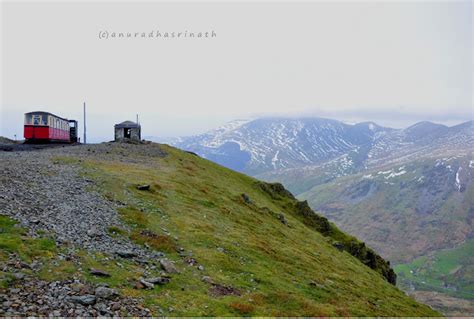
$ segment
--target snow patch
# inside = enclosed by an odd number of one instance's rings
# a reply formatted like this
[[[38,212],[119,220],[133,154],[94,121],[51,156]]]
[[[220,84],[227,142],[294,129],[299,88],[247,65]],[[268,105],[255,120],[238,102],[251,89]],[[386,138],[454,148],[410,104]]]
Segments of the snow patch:
[[[455,180],[456,178],[455,186],[458,190],[459,192],[461,189],[461,185],[460,181],[459,174],[462,169],[462,167],[459,167],[456,173],[456,175]]]
[[[272,165],[275,169],[276,167],[276,163],[278,160],[278,155],[280,151],[278,150],[273,157],[271,161],[272,161]]]
[[[407,171],[403,170],[399,172],[393,172],[389,174],[390,175],[383,177],[386,179],[392,178],[398,176],[405,174],[406,172]]]

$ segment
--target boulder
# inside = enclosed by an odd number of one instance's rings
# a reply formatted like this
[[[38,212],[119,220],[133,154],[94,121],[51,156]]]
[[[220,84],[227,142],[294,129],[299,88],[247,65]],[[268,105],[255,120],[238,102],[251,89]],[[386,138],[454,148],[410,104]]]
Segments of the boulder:
[[[243,200],[244,200],[245,203],[250,204],[251,202],[250,198],[247,194],[243,193],[241,195]]]
[[[152,277],[154,278],[149,278],[143,279],[147,282],[153,284],[157,284],[161,285],[166,284],[170,282],[170,280],[169,278],[161,277]]]
[[[116,254],[121,257],[124,258],[130,258],[137,257],[137,254],[135,252],[131,251],[124,250],[122,251],[116,251]]]
[[[203,282],[210,284],[215,284],[214,280],[211,277],[207,276],[203,276],[202,279]]]
[[[139,283],[144,287],[142,288],[152,289],[154,288],[154,284],[153,284],[149,282],[148,282],[142,278],[140,278]]]
[[[20,272],[17,272],[13,273],[13,275],[16,279],[20,280],[25,278],[25,274]]]
[[[103,270],[91,268],[89,272],[91,274],[95,276],[104,277],[110,277],[110,274],[107,272]]]
[[[104,287],[97,287],[95,291],[95,296],[98,298],[108,299],[118,294],[116,290],[110,288]]]
[[[174,264],[170,260],[166,259],[160,259],[160,264],[163,270],[164,270],[168,273],[179,273],[179,271]]]
[[[93,227],[91,228],[87,231],[87,235],[90,237],[100,237],[101,235],[101,234],[97,228]]]
[[[150,186],[149,184],[145,184],[143,185],[138,185],[137,188],[139,190],[150,190]]]
[[[73,296],[69,298],[70,301],[74,303],[76,303],[87,306],[95,304],[96,300],[96,296],[92,295],[84,295],[82,296]]]
[[[280,213],[277,214],[277,219],[281,221],[284,225],[288,225],[288,223],[284,214]]]
[[[110,305],[110,309],[113,311],[117,311],[121,309],[121,304],[119,302],[115,302]]]

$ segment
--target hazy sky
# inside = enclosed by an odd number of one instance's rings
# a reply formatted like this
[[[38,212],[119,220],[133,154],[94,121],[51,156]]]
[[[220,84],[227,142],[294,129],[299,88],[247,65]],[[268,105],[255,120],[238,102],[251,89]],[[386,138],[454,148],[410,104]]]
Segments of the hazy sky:
[[[15,134],[22,136],[23,112],[43,110],[82,121],[82,102],[87,101],[89,141],[112,140],[114,124],[140,115],[144,135],[167,136],[186,135],[200,133],[231,120],[269,115],[329,117],[351,122],[369,120],[388,126],[402,127],[424,119],[453,125],[473,118],[472,73],[472,3],[468,1],[376,2],[234,3],[95,3],[20,3],[16,2],[2,2],[0,135],[11,137]],[[216,32],[215,38],[111,38],[112,32],[146,32]],[[103,35],[109,34],[109,39],[99,39],[99,34]]]

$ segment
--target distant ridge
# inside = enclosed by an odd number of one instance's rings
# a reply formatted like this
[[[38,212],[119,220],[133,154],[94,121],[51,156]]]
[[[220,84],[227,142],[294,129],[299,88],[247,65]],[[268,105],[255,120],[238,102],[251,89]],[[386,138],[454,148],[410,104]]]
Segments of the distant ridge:
[[[243,120],[233,121],[219,128],[197,135],[166,140],[167,142],[182,149],[189,150],[227,167],[252,175],[278,170],[293,169],[313,165],[319,165],[334,160],[343,161],[339,175],[354,173],[380,160],[385,160],[396,152],[411,153],[419,151],[417,146],[428,147],[439,147],[434,144],[448,144],[469,142],[469,134],[472,134],[472,121],[450,127],[426,121],[420,122],[404,129],[395,129],[381,126],[370,121],[350,125],[337,120],[316,117],[300,118],[267,117],[251,120]],[[151,140],[164,141],[150,137]]]

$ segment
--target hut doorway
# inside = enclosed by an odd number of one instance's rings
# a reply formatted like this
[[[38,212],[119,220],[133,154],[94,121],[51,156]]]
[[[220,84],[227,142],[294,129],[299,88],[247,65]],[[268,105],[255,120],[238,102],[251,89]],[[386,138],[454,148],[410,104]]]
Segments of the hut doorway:
[[[130,121],[126,121],[119,124],[114,125],[114,129],[115,141],[119,141],[124,139],[127,140],[131,140],[140,141],[141,139],[141,128],[139,124]]]

